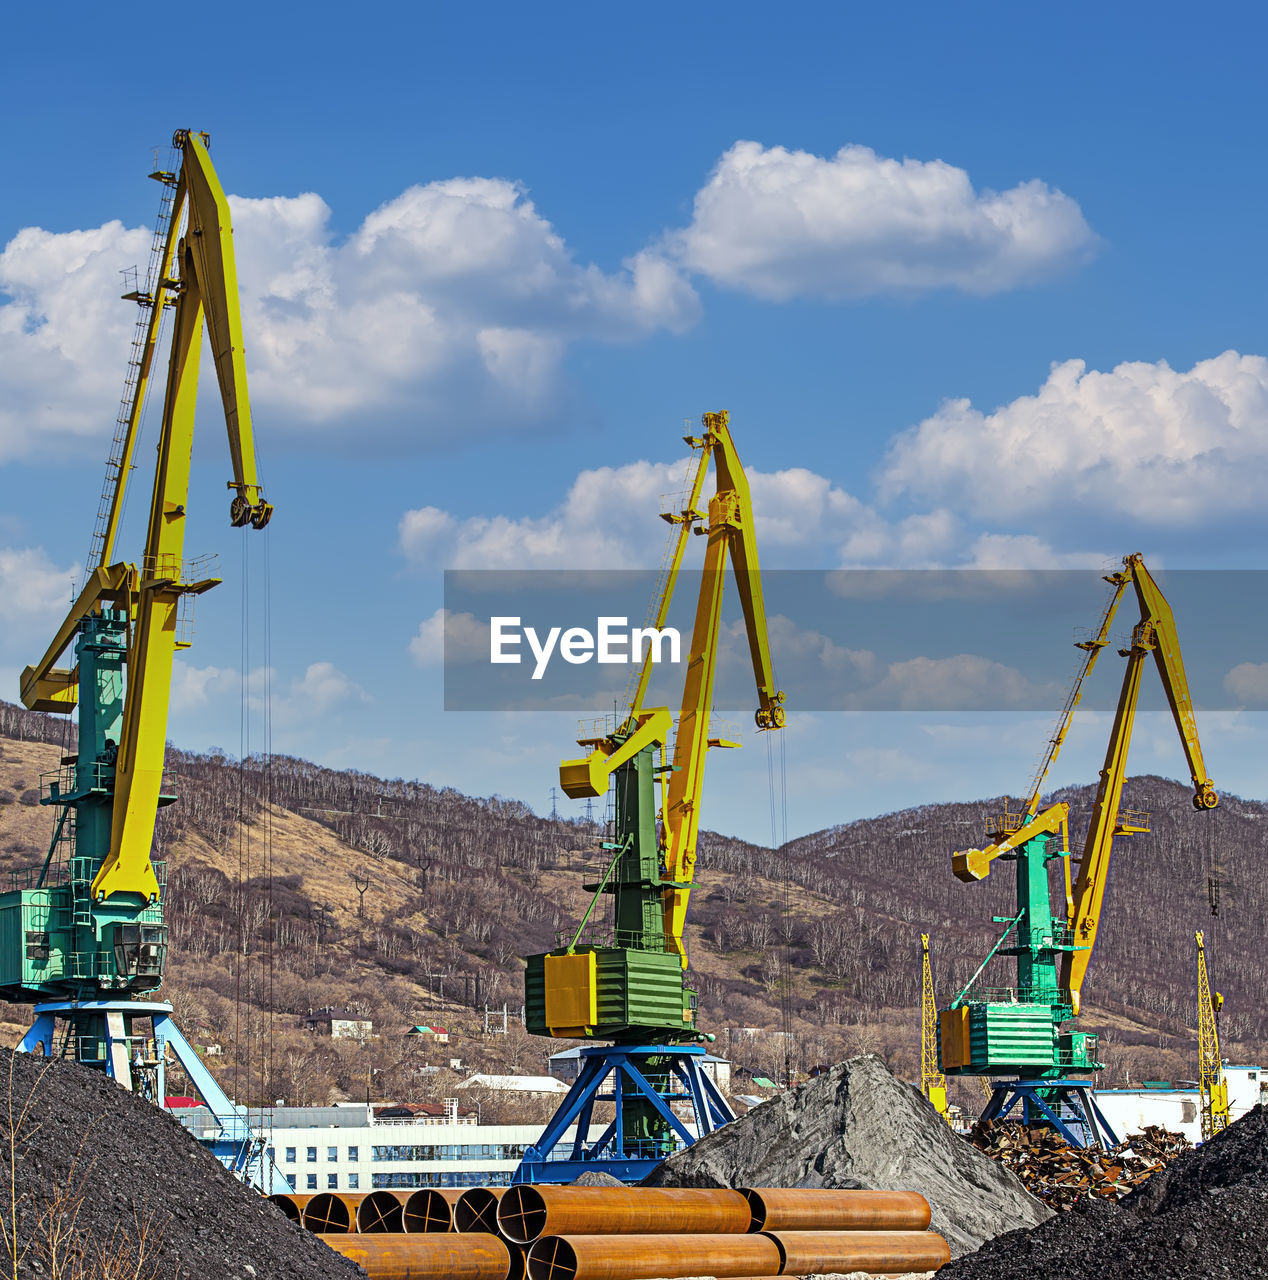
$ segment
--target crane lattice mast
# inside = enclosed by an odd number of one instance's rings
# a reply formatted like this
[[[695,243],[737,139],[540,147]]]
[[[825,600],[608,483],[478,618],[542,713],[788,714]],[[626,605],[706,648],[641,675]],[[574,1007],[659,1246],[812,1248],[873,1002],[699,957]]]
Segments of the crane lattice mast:
[[[1202,1139],[1207,1140],[1228,1126],[1230,1120],[1227,1082],[1224,1076],[1219,1040],[1217,1015],[1223,998],[1211,992],[1205,954],[1204,933],[1198,930],[1195,934],[1196,949],[1198,1056]]]
[[[947,1089],[946,1078],[940,1069],[938,1057],[937,1012],[931,967],[929,934],[921,934],[922,975],[921,1072],[921,1091],[939,1113],[949,1120],[947,1102]]]

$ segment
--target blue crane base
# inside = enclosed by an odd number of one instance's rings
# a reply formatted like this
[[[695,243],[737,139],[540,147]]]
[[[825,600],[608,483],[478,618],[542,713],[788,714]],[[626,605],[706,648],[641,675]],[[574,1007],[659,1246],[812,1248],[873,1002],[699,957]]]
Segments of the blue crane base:
[[[662,1045],[650,1046],[602,1045],[581,1050],[579,1075],[535,1146],[529,1147],[512,1177],[512,1183],[567,1183],[590,1171],[607,1173],[626,1183],[640,1182],[667,1156],[736,1118],[716,1084],[703,1070],[704,1047],[693,1045]],[[663,1125],[663,1137],[635,1141],[626,1135],[626,1113],[632,1104]],[[614,1103],[615,1118],[594,1140],[590,1137],[595,1102]],[[695,1135],[674,1111],[672,1103],[691,1103]],[[570,1142],[564,1136],[575,1121],[576,1131]]]
[[[230,1100],[177,1027],[168,1003],[102,1000],[40,1003],[34,1006],[34,1022],[18,1046],[18,1051],[46,1057],[61,1056],[104,1072],[124,1088],[164,1108],[166,1093],[165,1067],[169,1048],[211,1115],[198,1138],[233,1174],[265,1194],[290,1190],[267,1150],[265,1141],[251,1125],[245,1110]],[[133,1030],[137,1019],[151,1020],[153,1039]],[[60,1019],[65,1025],[59,1044],[56,1024]]]
[[[1009,1080],[993,1083],[992,1095],[981,1115],[980,1120],[997,1122],[1007,1120],[1019,1103],[1021,1108],[1020,1121],[1027,1126],[1042,1125],[1053,1127],[1070,1146],[1108,1148],[1118,1145],[1118,1138],[1097,1105],[1090,1082],[1082,1079],[1040,1079]]]

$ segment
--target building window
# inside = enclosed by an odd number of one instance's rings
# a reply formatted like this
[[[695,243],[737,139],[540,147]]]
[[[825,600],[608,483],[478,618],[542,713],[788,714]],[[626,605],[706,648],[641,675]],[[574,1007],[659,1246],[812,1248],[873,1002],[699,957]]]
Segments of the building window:
[[[359,1158],[359,1147],[355,1146],[350,1146],[348,1149],[348,1153],[347,1158],[349,1162],[356,1162]]]
[[[289,1174],[284,1176],[291,1192],[295,1191],[296,1187],[296,1174]]]
[[[311,1191],[317,1191],[317,1174],[310,1174],[306,1176],[307,1189]]]
[[[331,1146],[327,1148],[327,1160],[330,1162],[337,1162],[338,1156],[337,1147]]]
[[[359,1173],[352,1173],[348,1175],[348,1185],[349,1189],[354,1191],[359,1190]]]
[[[285,1150],[285,1161],[292,1164],[296,1162],[297,1149],[294,1147],[287,1147]]]
[[[311,1146],[306,1149],[307,1159],[308,1163],[315,1163],[317,1160],[317,1149],[315,1146]]]
[[[338,1189],[338,1174],[328,1174],[327,1179],[327,1189],[333,1191]]]

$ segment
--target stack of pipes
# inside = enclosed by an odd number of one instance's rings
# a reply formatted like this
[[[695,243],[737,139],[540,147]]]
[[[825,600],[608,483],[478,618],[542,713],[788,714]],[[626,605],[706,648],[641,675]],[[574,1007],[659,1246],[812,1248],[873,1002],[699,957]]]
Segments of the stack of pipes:
[[[915,1192],[755,1188],[742,1190],[618,1187],[518,1186],[457,1191],[377,1191],[360,1196],[271,1196],[286,1213],[365,1269],[371,1280],[395,1280],[452,1277],[456,1280],[656,1280],[692,1276],[764,1278],[823,1272],[864,1271],[880,1275],[936,1271],[950,1259],[947,1243],[930,1229],[929,1203]]]

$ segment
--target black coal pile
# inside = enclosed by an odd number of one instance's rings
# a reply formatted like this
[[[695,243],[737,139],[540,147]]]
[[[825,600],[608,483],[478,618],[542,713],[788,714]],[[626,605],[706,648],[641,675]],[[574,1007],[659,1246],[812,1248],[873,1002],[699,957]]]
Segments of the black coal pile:
[[[931,1205],[933,1229],[946,1238],[954,1257],[970,1252],[995,1235],[1044,1222],[1053,1212],[1031,1196],[1014,1174],[955,1134],[918,1091],[897,1079],[876,1055],[858,1055],[791,1091],[784,1092],[666,1160],[645,1180],[646,1185],[696,1187],[751,1186],[910,1190],[921,1193]]]
[[[1210,1141],[1180,1157],[1116,1204],[1088,1196],[1071,1211],[1028,1231],[1015,1231],[991,1241],[973,1254],[953,1262],[939,1274],[939,1280],[1106,1280],[1249,1280],[1268,1276],[1268,1112],[1259,1106]]]
[[[197,1144],[174,1119],[89,1069],[0,1050],[0,1272],[27,1280],[153,1280],[332,1280],[365,1275],[360,1268],[339,1256],[229,1174],[212,1155]]]

